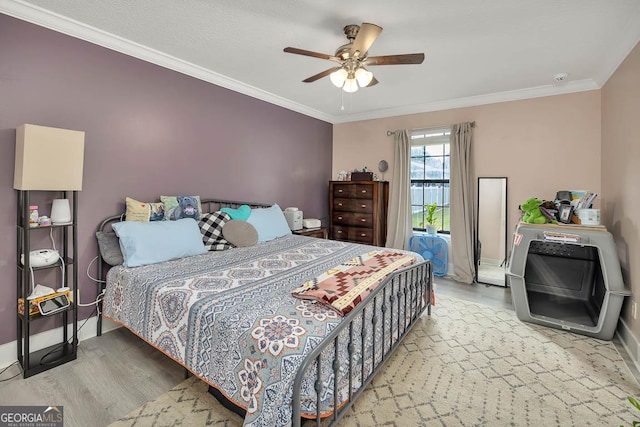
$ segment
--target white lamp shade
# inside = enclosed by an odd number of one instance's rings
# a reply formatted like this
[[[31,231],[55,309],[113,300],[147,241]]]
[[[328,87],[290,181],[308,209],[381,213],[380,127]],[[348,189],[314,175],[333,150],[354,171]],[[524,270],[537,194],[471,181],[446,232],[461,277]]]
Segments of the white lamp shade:
[[[82,185],[84,150],[84,132],[27,124],[23,124],[16,129],[16,143],[14,181],[14,188],[18,190],[61,190],[78,191],[82,189]]]
[[[54,199],[53,201],[50,218],[53,224],[67,223],[71,222],[71,217],[70,204],[68,199]]]
[[[333,84],[337,87],[342,88],[348,75],[348,72],[344,69],[342,68],[330,74],[330,79]]]
[[[355,79],[351,78],[346,80],[343,89],[345,92],[352,93],[357,91],[358,89],[358,85]]]
[[[373,78],[373,73],[363,68],[358,68],[355,73],[355,77],[360,87],[365,87],[370,84]]]

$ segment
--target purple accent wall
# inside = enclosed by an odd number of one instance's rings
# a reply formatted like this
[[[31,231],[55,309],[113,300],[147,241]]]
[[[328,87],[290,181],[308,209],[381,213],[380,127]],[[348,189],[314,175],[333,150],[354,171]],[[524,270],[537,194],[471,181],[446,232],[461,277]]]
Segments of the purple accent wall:
[[[123,211],[126,195],[142,201],[157,201],[160,195],[196,194],[200,196],[269,203],[276,202],[282,207],[297,206],[309,217],[325,218],[328,214],[327,184],[331,177],[332,125],[327,123],[175,72],[53,31],[0,14],[0,200],[0,284],[0,344],[15,340],[16,310],[16,228],[16,193],[13,187],[15,127],[26,123],[86,131],[83,191],[79,195],[79,280],[83,303],[95,298],[97,286],[84,273],[97,252],[95,230],[103,218]],[[40,202],[40,214],[50,214],[51,199]],[[91,309],[83,309],[81,317],[89,316]],[[51,247],[46,238],[42,247]],[[95,263],[90,271],[95,275]]]

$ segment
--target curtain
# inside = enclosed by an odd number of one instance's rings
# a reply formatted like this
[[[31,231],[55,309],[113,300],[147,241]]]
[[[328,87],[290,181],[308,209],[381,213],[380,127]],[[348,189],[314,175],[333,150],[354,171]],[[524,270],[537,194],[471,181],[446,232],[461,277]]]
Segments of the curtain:
[[[390,190],[386,247],[401,249],[408,249],[408,241],[412,234],[411,197],[410,181],[411,171],[411,153],[410,134],[408,130],[400,130],[394,132],[394,167]]]
[[[468,122],[452,125],[450,139],[451,166],[450,175],[450,205],[451,239],[453,270],[454,280],[469,284],[473,283],[475,278],[475,246],[477,229],[473,195],[473,177],[471,159],[471,148],[473,133],[473,124]]]

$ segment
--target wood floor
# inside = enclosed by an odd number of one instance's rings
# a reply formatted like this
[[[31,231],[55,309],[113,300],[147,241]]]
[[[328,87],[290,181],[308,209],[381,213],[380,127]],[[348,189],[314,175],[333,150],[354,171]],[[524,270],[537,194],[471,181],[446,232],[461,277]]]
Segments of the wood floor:
[[[184,380],[184,369],[179,365],[123,328],[80,342],[78,360],[66,364],[27,379],[17,378],[0,383],[0,405],[40,405],[64,407],[65,427],[98,427],[107,425],[167,391]],[[510,289],[482,284],[466,285],[442,278],[436,278],[436,295],[446,295],[481,303],[495,307],[512,309]],[[13,366],[1,375],[0,380],[18,374],[20,368]]]

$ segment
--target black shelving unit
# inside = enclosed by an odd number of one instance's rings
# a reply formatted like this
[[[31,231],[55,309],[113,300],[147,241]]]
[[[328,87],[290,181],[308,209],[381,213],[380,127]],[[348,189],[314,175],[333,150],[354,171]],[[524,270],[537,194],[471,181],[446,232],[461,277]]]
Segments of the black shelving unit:
[[[78,329],[78,312],[76,303],[78,299],[78,267],[74,259],[77,255],[77,191],[46,192],[50,194],[61,194],[63,198],[70,200],[72,220],[70,224],[30,227],[29,222],[29,213],[30,199],[33,191],[18,191],[17,222],[17,247],[16,254],[17,276],[17,298],[23,298],[24,306],[22,315],[17,309],[17,357],[23,369],[23,377],[26,378],[73,360],[77,359]],[[53,232],[59,254],[65,264],[65,272],[62,276],[61,287],[69,287],[72,301],[69,307],[63,311],[45,316],[38,314],[30,315],[27,297],[31,294],[33,285],[31,273],[29,252],[36,248],[31,247],[32,234]],[[52,317],[61,318],[63,326],[60,340],[54,345],[35,351],[31,351],[31,324]],[[56,269],[62,265],[60,260],[49,266],[32,268],[35,278],[41,270]],[[72,328],[69,332],[69,323],[72,323]]]

